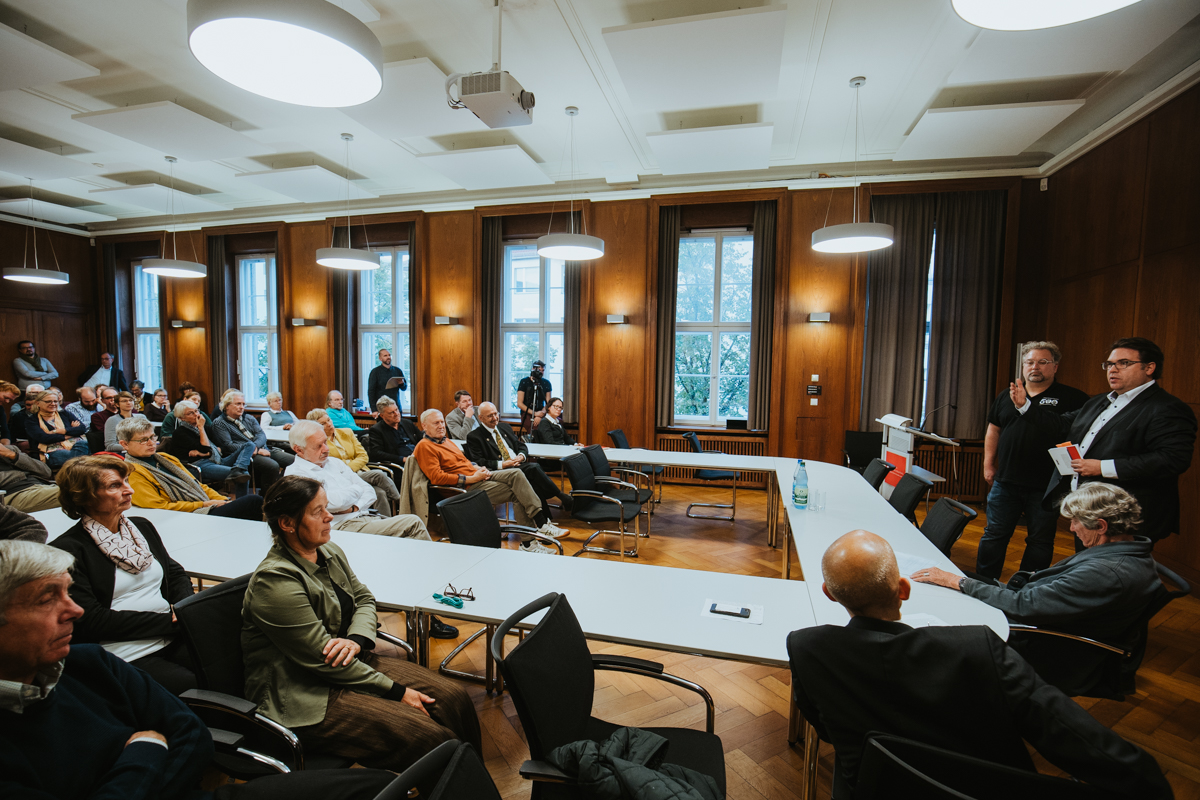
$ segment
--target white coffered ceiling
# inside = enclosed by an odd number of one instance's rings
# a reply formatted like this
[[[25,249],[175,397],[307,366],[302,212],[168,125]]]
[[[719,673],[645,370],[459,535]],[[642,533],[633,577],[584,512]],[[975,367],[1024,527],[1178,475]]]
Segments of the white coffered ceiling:
[[[596,199],[724,186],[803,185],[817,173],[848,176],[854,159],[851,77],[865,75],[858,134],[860,174],[889,178],[940,173],[1037,174],[1152,103],[1195,82],[1200,71],[1200,0],[1148,0],[1079,25],[1029,32],[982,31],[961,21],[945,0],[505,0],[502,66],[537,97],[533,126],[489,131],[469,111],[446,108],[443,84],[450,73],[487,70],[492,63],[493,0],[335,0],[376,32],[388,63],[380,98],[351,110],[301,108],[265,99],[226,84],[195,62],[186,45],[186,0],[0,0],[0,201],[33,195],[41,202],[103,216],[57,214],[95,232],[162,228],[169,181],[164,155],[176,156],[173,197],[183,226],[334,215],[344,203],[347,173],[356,211],[457,208],[544,198],[567,191],[571,177],[566,106],[575,104],[575,183],[580,194]],[[21,215],[27,203],[0,205],[0,219]],[[353,133],[349,174],[341,132]]]

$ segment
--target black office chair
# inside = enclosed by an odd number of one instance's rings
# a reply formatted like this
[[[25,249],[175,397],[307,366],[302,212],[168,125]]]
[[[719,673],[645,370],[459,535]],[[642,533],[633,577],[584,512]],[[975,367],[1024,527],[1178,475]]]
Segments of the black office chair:
[[[707,519],[734,520],[736,513],[736,495],[739,473],[735,471],[707,469],[696,469],[693,474],[696,479],[707,482],[722,480],[732,480],[732,497],[731,504],[698,503],[689,504],[684,513],[691,518]],[[695,432],[688,432],[682,435],[691,445],[694,452],[719,454],[723,451],[717,450],[707,450],[703,448]],[[729,508],[730,512],[729,516],[692,514],[691,509],[695,507]]]
[[[662,477],[666,468],[662,465],[638,465],[639,471],[650,476],[657,487],[657,497],[653,503],[661,504],[663,482]],[[610,438],[617,449],[632,449],[622,429],[607,431]]]
[[[472,745],[452,739],[439,745],[398,776],[373,800],[407,800],[411,796],[418,796],[427,800],[459,800],[463,798],[474,800],[500,800],[501,795]],[[417,790],[418,794],[410,795],[413,790]]]
[[[213,761],[219,770],[234,778],[248,780],[264,775],[295,770],[350,767],[354,760],[338,756],[306,755],[298,737],[288,728],[258,712],[255,705],[244,697],[245,676],[241,640],[243,600],[251,575],[244,576],[224,582],[184,599],[174,606],[181,633],[191,655],[200,688],[185,692],[180,698],[210,727],[230,732],[242,738],[243,744],[229,752],[220,747]],[[413,660],[412,649],[402,640],[379,630],[377,637],[401,648]]]
[[[436,503],[452,544],[498,549],[508,534],[515,533],[531,536],[544,544],[557,548],[559,555],[563,553],[562,544],[553,538],[539,533],[535,528],[500,522],[485,492],[480,490],[454,496]],[[488,647],[495,625],[486,625],[459,643],[442,661],[438,668],[439,674],[484,684],[488,697],[499,688],[493,678],[493,662]],[[485,644],[486,669],[484,675],[452,669],[448,666],[464,649],[482,635],[486,635]]]
[[[864,477],[874,490],[878,491],[889,473],[895,469],[895,465],[891,463],[878,458],[875,458],[870,461],[862,473]]]
[[[580,550],[572,555],[577,556],[587,553],[600,553],[638,558],[638,540],[640,533],[640,505],[633,502],[625,502],[604,494],[600,489],[618,487],[637,492],[637,486],[610,478],[599,481],[594,474],[588,457],[582,453],[577,453],[561,460],[571,484],[572,518],[590,524],[618,521],[618,530],[599,530],[592,533],[585,541]],[[603,534],[620,536],[619,549],[615,550],[590,545],[594,538]],[[631,521],[635,522],[632,548],[625,548],[626,525]]]
[[[995,763],[896,736],[876,733],[869,735],[864,746],[852,800],[890,800],[901,797],[940,798],[959,800],[1011,800],[1014,796],[1027,800],[1102,800],[1120,796],[1097,786]]]
[[[867,432],[847,430],[844,434],[843,454],[846,467],[853,469],[862,474],[873,458],[877,459],[882,451],[883,441],[883,432]]]
[[[961,537],[968,523],[979,515],[976,511],[963,503],[944,497],[937,501],[927,515],[919,529],[945,556],[950,557],[951,548]]]
[[[644,488],[630,489],[615,487],[603,488],[604,494],[622,501],[637,503],[641,508],[641,512],[647,518],[647,531],[639,533],[642,537],[649,538],[652,520],[650,516],[653,512],[653,490],[650,477],[646,474],[633,469],[612,466],[609,461],[601,445],[588,445],[580,451],[587,456],[592,468],[594,477],[603,485],[616,473],[627,482],[636,486],[640,483],[644,483]],[[650,504],[650,509],[646,510],[646,504]]]
[[[551,592],[512,614],[498,626],[491,648],[509,690],[522,725],[533,762],[544,762],[545,756],[559,746],[581,740],[605,741],[620,726],[591,716],[595,688],[594,670],[612,670],[651,677],[698,693],[706,701],[706,731],[683,728],[645,728],[669,740],[667,761],[711,776],[725,796],[725,767],[721,739],[713,733],[715,712],[712,698],[702,686],[664,672],[663,664],[622,656],[591,653],[578,621],[564,595]],[[504,634],[529,616],[545,608],[545,616],[506,657],[503,651]],[[534,782],[532,800],[579,797],[577,786]],[[527,778],[545,772],[544,765],[525,763],[520,773]]]
[[[1122,701],[1136,690],[1136,673],[1143,661],[1148,641],[1148,625],[1155,615],[1174,600],[1189,595],[1191,591],[1190,583],[1170,569],[1156,562],[1155,567],[1162,582],[1147,605],[1119,644],[1107,643],[1049,628],[1010,623],[1010,642],[1046,681],[1070,696],[1085,696]],[[1077,684],[1070,681],[1072,670],[1060,671],[1059,666],[1077,664],[1082,653],[1094,654],[1097,649],[1106,653],[1099,673],[1091,683]],[[1178,588],[1169,589],[1168,583]]]
[[[916,524],[915,511],[921,500],[932,486],[932,483],[909,472],[904,474],[894,488],[889,501],[893,508],[915,525]]]

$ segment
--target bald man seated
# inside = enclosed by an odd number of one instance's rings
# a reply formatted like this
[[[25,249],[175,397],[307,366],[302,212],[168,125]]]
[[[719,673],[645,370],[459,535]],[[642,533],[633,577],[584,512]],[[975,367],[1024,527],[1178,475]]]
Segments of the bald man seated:
[[[827,625],[793,631],[787,641],[795,702],[822,739],[835,745],[834,800],[851,797],[866,736],[872,732],[891,734],[1019,769],[1036,771],[1023,740],[1028,741],[1042,756],[1077,779],[1137,798],[1171,798],[1173,793],[1156,761],[1148,754],[1103,726],[1063,693],[1042,681],[1027,663],[986,626],[954,626],[913,629],[901,622],[901,605],[910,596],[911,584],[900,576],[893,550],[883,538],[861,529],[842,536],[829,547],[822,560],[823,592],[846,608],[852,618],[846,626]]]

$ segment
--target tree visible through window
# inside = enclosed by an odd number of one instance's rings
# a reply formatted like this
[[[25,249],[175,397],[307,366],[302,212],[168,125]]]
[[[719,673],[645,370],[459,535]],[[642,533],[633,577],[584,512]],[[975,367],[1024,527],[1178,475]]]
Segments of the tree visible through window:
[[[238,257],[238,329],[239,351],[238,370],[240,387],[248,403],[265,404],[267,394],[280,389],[276,268],[274,254]]]
[[[370,371],[379,364],[378,354],[381,349],[388,349],[392,356],[392,363],[404,372],[409,387],[399,394],[401,406],[411,411],[414,388],[411,359],[409,277],[409,254],[407,245],[381,252],[381,265],[379,269],[360,272],[360,331],[361,339],[359,396],[365,403],[368,398],[368,383]]]
[[[502,398],[495,400],[502,413],[517,414],[516,395],[520,380],[529,374],[532,362],[540,359],[546,362],[545,378],[550,382],[554,394],[561,395],[565,370],[564,357],[565,261],[540,258],[537,254],[536,244],[523,242],[505,246],[504,254],[503,313],[501,331],[503,350]]]
[[[674,416],[677,422],[697,424],[718,424],[729,418],[747,418],[749,403],[751,297],[753,258],[753,237],[749,233],[718,233],[687,234],[680,238],[675,330]]]

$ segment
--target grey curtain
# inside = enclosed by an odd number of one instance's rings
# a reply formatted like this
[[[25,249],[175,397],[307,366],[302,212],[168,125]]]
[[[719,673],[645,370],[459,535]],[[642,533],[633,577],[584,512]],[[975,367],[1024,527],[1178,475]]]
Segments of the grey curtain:
[[[777,201],[757,201],[754,208],[752,290],[749,407],[748,428],[762,430],[768,427],[771,402],[771,378],[774,307],[776,229],[777,223]]]
[[[420,351],[420,334],[422,327],[418,322],[422,317],[424,307],[423,300],[416,291],[420,254],[416,240],[416,221],[409,222],[407,237],[409,252],[409,283],[408,287],[409,309],[409,326],[410,368],[406,373],[411,401],[410,414],[415,415],[419,407],[414,380],[415,369]],[[357,298],[355,298],[355,310],[357,313]],[[356,312],[356,335],[358,321]],[[364,364],[361,369],[366,369]]]
[[[230,334],[228,314],[226,247],[225,237],[209,235],[207,239],[207,281],[209,316],[207,323],[210,340],[211,364],[214,398],[208,398],[209,403],[215,403],[224,391],[235,383],[231,375],[230,364]]]
[[[1007,191],[939,193],[932,304],[928,390],[925,407],[930,413],[952,402],[958,409],[946,407],[929,414],[925,429],[955,438],[979,438],[983,436],[997,358],[998,304],[1003,260]]]
[[[481,282],[482,298],[482,312],[479,324],[482,364],[482,386],[477,389],[481,399],[494,399],[497,405],[501,405],[501,386],[503,373],[502,346],[500,331],[503,309],[503,266],[502,217],[484,217],[482,221],[482,278]]]
[[[561,389],[565,418],[573,423],[579,420],[579,356],[582,331],[581,299],[582,271],[586,266],[584,262],[565,262],[564,279],[565,299],[564,314],[564,384]]]
[[[888,413],[899,413],[919,421],[923,381],[923,358],[927,286],[937,204],[936,194],[873,196],[871,203],[873,221],[893,225],[896,240],[891,247],[869,253],[867,259],[867,304],[859,430],[882,430],[875,418]]]
[[[681,211],[679,206],[665,206],[660,209],[658,260],[658,289],[656,367],[656,425],[660,427],[670,426],[673,422],[674,404],[675,319],[677,290],[679,241]]]

